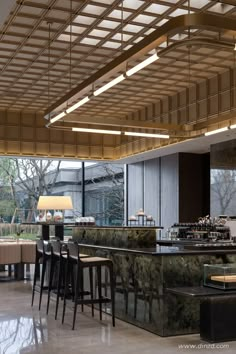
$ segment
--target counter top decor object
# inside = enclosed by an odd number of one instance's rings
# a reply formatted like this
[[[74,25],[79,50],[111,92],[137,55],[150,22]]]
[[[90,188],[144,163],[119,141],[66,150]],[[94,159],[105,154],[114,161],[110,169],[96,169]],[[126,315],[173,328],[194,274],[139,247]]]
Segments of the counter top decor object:
[[[236,290],[236,264],[204,264],[204,286],[215,288],[227,291],[228,290]]]
[[[145,214],[142,208],[140,209],[139,210],[137,213],[138,216],[145,216]]]
[[[141,208],[137,211],[136,215],[131,215],[128,219],[128,225],[131,226],[155,226],[155,221],[152,216],[153,215],[146,215],[146,214],[142,208]]]
[[[87,226],[93,226],[97,223],[95,223],[95,218],[91,216],[86,216],[88,217],[78,217],[75,219],[75,223],[76,225]]]

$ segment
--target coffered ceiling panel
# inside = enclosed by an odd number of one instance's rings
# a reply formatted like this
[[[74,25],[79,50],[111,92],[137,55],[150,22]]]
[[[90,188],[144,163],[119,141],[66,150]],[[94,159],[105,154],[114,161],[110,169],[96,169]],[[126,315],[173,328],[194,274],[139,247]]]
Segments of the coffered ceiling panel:
[[[134,46],[152,33],[178,16],[196,14],[216,15],[226,20],[236,20],[236,3],[232,0],[219,1],[195,0],[159,0],[155,1],[133,0],[96,0],[92,1],[82,0],[19,0],[14,2],[10,13],[0,25],[0,109],[13,111],[44,113],[66,94]],[[67,122],[76,122],[75,115],[84,121],[93,118],[107,119],[116,118],[124,121],[137,112],[141,116],[140,112],[150,106],[186,91],[197,85],[236,67],[236,53],[233,49],[236,33],[236,21],[234,30],[226,30],[220,27],[198,26],[185,27],[171,30],[159,39],[155,49],[160,56],[159,60],[105,92],[91,100],[63,120]],[[97,79],[91,88],[82,92],[82,97],[89,95],[95,90],[125,71],[119,69],[104,81]],[[126,68],[132,67],[154,53],[150,52],[143,53],[143,57],[129,60]],[[169,119],[176,119],[172,113]],[[186,123],[190,119],[186,114]],[[194,121],[201,118],[199,114]],[[182,115],[181,121],[185,122]]]

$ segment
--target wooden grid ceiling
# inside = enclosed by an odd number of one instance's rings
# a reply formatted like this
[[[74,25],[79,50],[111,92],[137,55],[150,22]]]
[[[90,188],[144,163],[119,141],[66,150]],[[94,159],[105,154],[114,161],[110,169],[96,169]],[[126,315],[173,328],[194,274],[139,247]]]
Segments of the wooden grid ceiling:
[[[236,1],[232,0],[219,1],[203,0],[166,0],[152,1],[130,0],[98,0],[94,1],[72,0],[18,0],[1,28],[0,55],[0,110],[45,113],[55,102],[144,38],[173,18],[182,15],[202,13],[217,15],[227,20],[231,19],[236,21]],[[186,39],[203,38],[213,41],[219,41],[232,45],[227,47],[192,44],[184,44],[166,52],[159,60],[106,92],[91,100],[72,114],[66,117],[66,122],[75,121],[75,114],[85,120],[98,118],[105,119],[126,119],[129,115],[142,109],[151,104],[169,97],[231,68],[235,68],[235,53],[232,49],[235,40],[236,32],[213,28],[196,28],[168,32],[168,38],[160,41],[156,49],[161,51],[175,43]],[[103,82],[95,82],[95,88],[101,86]]]

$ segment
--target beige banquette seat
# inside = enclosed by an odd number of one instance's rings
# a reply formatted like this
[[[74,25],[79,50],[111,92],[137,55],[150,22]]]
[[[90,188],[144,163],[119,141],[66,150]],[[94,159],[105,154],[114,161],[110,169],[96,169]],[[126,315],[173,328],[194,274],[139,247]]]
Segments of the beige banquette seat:
[[[33,263],[35,262],[35,258],[36,246],[35,242],[7,242],[3,241],[5,242],[0,242],[0,264],[2,265],[6,265],[24,263]]]

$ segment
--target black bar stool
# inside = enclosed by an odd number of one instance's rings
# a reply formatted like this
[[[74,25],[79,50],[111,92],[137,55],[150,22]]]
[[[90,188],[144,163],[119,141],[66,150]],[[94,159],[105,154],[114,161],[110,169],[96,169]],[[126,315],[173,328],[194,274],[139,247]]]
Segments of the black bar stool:
[[[44,241],[40,239],[36,241],[36,248],[35,265],[34,276],[32,292],[32,299],[31,306],[33,306],[34,300],[35,291],[37,291],[40,293],[39,300],[39,311],[41,308],[42,295],[44,288],[44,282],[47,264],[51,259],[51,244],[48,242]],[[37,281],[37,277],[40,273],[40,264],[42,264],[42,270],[40,282],[39,286],[39,290],[36,285]]]
[[[58,309],[60,296],[63,297],[64,293],[63,289],[64,287],[63,279],[65,279],[65,268],[68,255],[67,249],[67,245],[59,240],[51,241],[51,249],[52,253],[49,280],[48,292],[47,309],[47,314],[48,314],[50,302],[51,294],[53,288],[56,289],[56,300],[55,319],[57,319]],[[73,274],[73,266],[71,269],[72,294],[74,293]],[[80,258],[89,257],[88,255],[84,254],[80,254]],[[53,286],[53,280],[56,284]]]
[[[114,291],[115,287],[114,280],[113,267],[113,263],[110,259],[98,257],[81,258],[79,251],[79,245],[75,242],[72,243],[68,243],[68,255],[66,264],[65,285],[64,301],[63,306],[62,323],[64,323],[64,319],[66,307],[66,294],[68,285],[69,271],[71,265],[75,267],[75,285],[74,306],[73,319],[72,330],[74,330],[77,310],[77,305],[91,304],[92,310],[92,314],[94,317],[94,304],[98,302],[99,306],[100,320],[102,320],[102,304],[111,302],[112,312],[112,322],[115,327],[115,295]],[[102,296],[101,271],[102,267],[107,267],[109,271],[110,279],[110,298]],[[84,292],[83,275],[83,271],[85,268],[89,268],[90,292]],[[93,271],[94,267],[97,272],[98,284],[98,299],[94,298],[93,293]],[[84,296],[86,295],[90,295],[90,299],[85,299]]]
[[[48,292],[47,308],[46,313],[48,314],[50,302],[51,294],[52,289],[53,291],[53,281],[56,276],[55,282],[56,280],[56,302],[55,319],[57,319],[58,308],[59,302],[59,298],[61,294],[62,281],[66,258],[67,258],[67,251],[66,246],[61,243],[60,240],[56,240],[51,242],[51,249],[52,253],[51,258],[51,263],[49,279]]]

